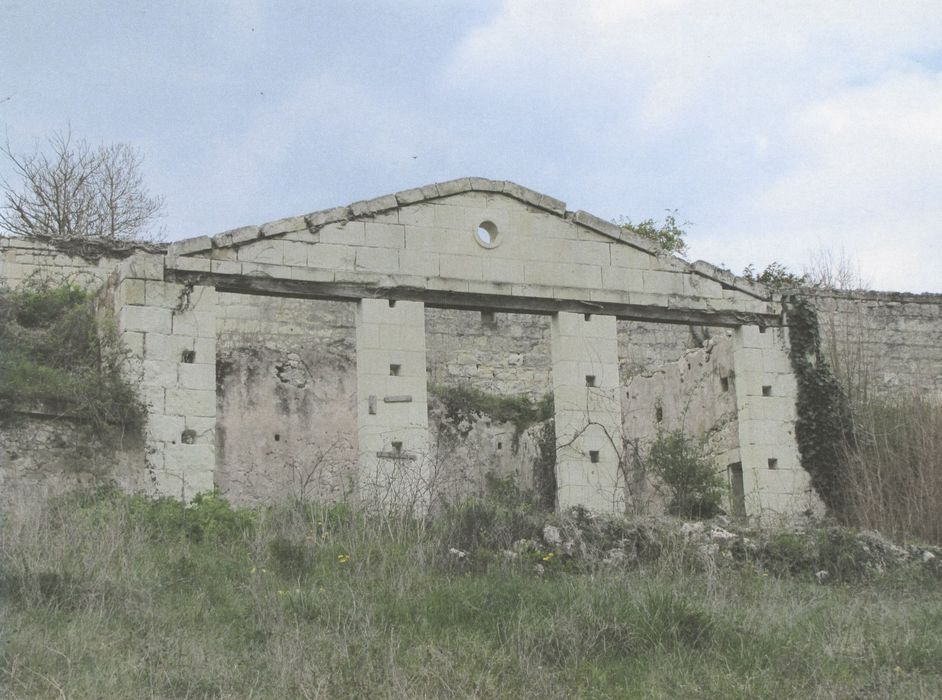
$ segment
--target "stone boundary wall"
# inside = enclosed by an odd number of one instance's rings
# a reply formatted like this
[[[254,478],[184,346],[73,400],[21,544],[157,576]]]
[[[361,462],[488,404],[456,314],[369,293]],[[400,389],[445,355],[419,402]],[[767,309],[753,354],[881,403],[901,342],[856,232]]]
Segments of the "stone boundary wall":
[[[27,239],[11,237],[0,237],[0,282],[11,288],[20,286],[24,280],[35,274],[47,274],[73,283],[87,289],[96,289],[104,283],[117,265],[128,254],[118,253],[85,257],[78,254],[67,252],[50,244]]]
[[[942,400],[942,294],[916,294],[870,291],[846,291],[802,289],[798,294],[811,300],[817,311],[825,351],[837,374],[857,399],[911,392],[937,400]]]

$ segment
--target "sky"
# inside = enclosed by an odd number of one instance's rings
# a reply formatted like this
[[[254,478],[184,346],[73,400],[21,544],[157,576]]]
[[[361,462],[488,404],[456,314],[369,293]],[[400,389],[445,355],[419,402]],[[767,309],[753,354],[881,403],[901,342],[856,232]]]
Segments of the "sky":
[[[216,233],[466,175],[511,180],[604,218],[661,219],[669,209],[688,225],[689,260],[703,259],[739,272],[749,263],[760,269],[775,261],[799,270],[824,252],[850,257],[872,289],[942,293],[942,2],[892,1],[526,0],[187,2],[0,0],[0,130],[13,151],[30,152],[57,130],[94,143],[126,142],[141,150],[149,190],[166,198],[162,225],[169,240]],[[9,163],[2,162],[0,178],[12,179]]]

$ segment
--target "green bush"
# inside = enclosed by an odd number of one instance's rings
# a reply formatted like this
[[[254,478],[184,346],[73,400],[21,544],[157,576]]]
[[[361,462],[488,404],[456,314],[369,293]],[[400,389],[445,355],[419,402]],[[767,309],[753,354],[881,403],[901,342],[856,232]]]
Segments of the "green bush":
[[[693,518],[709,518],[721,513],[723,482],[713,466],[696,445],[680,431],[660,433],[650,447],[646,461],[647,468],[662,481],[670,492],[669,512],[674,515]]]
[[[83,290],[70,284],[56,284],[33,278],[16,291],[0,289],[0,417],[25,408],[41,408],[80,418],[87,423],[92,433],[99,437],[141,431],[145,412],[134,388],[121,375],[121,366],[127,354],[112,322],[97,319],[91,297]]]

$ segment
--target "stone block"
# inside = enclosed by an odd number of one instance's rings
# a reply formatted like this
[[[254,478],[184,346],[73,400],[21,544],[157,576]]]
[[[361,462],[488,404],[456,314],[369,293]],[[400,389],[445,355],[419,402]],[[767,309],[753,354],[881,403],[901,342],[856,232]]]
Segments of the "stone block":
[[[144,344],[145,332],[129,331],[121,333],[121,340],[130,353],[136,357],[142,357],[144,352]]]
[[[246,276],[280,279],[290,279],[292,270],[297,269],[285,265],[244,262],[242,265],[242,273]]]
[[[136,254],[122,261],[118,268],[118,275],[119,279],[125,279],[130,278],[150,280],[163,280],[164,274],[164,256],[160,254]]]
[[[288,266],[305,267],[307,264],[307,259],[308,251],[312,244],[289,241],[283,241],[283,254],[284,264]]]
[[[177,386],[177,363],[170,360],[164,360],[144,359],[142,363],[143,374],[142,379],[144,384],[166,387],[173,387]]]
[[[209,258],[195,257],[178,257],[174,258],[167,256],[165,264],[166,268],[183,271],[202,272],[211,272],[211,261]]]
[[[440,273],[442,277],[469,280],[479,280],[483,279],[483,260],[479,257],[467,255],[456,255],[442,254],[439,258]]]
[[[388,273],[394,273],[399,271],[398,264],[398,255],[396,251],[392,251],[384,248],[357,248],[355,256],[355,268],[358,270],[363,270],[371,272]]]
[[[260,237],[269,237],[296,231],[307,230],[307,224],[304,216],[297,216],[280,219],[260,226]]]
[[[212,260],[210,269],[212,273],[231,275],[238,275],[242,274],[242,264],[236,261],[220,260]]]
[[[398,220],[400,224],[412,226],[429,227],[434,226],[434,205],[430,204],[421,203],[401,208],[398,213]]]
[[[216,248],[226,248],[241,245],[250,242],[259,238],[260,230],[258,226],[246,226],[215,235],[212,239],[213,246]]]
[[[356,249],[349,246],[321,243],[310,247],[308,251],[307,266],[317,268],[324,268],[336,270],[353,270],[355,263],[355,257]]]
[[[144,358],[150,360],[166,360],[174,362],[180,362],[184,350],[194,351],[194,338],[185,336],[175,336],[165,333],[147,332],[144,338]]]
[[[285,242],[278,240],[264,240],[239,247],[237,259],[241,262],[249,262],[265,264],[280,265],[284,265],[284,250]]]
[[[211,250],[213,246],[213,240],[208,236],[199,236],[171,243],[168,249],[168,257],[184,256],[205,251]]]
[[[151,416],[164,413],[165,407],[165,388],[162,386],[156,386],[144,385],[139,388],[141,399],[148,408],[148,421]]]
[[[399,262],[399,271],[404,274],[417,275],[428,277],[438,277],[440,274],[440,258],[438,254],[432,253],[415,252],[411,250],[402,250],[398,252]]]
[[[216,414],[216,400],[215,391],[175,388],[167,388],[165,395],[165,413],[174,415],[214,417]]]
[[[364,238],[363,245],[370,247],[385,248],[394,248],[401,249],[405,246],[404,227],[397,223],[377,223],[373,221],[368,221],[364,223]]]
[[[163,450],[165,469],[186,476],[192,474],[197,474],[207,471],[211,473],[215,467],[215,447],[211,444],[178,444],[165,445]]]
[[[319,242],[321,243],[342,245],[347,246],[360,246],[365,244],[365,222],[361,221],[344,221],[327,225],[322,228],[319,233]]]
[[[186,428],[184,418],[180,416],[173,416],[161,414],[153,414],[148,417],[146,431],[148,441],[153,441],[166,443],[179,442],[182,432]]]
[[[177,367],[179,388],[209,391],[215,392],[216,383],[215,368],[214,364],[198,364],[180,363]]]
[[[303,267],[291,267],[291,279],[304,281],[319,282],[331,282],[335,280],[335,274],[328,269]]]
[[[125,306],[118,311],[118,326],[121,331],[137,331],[169,334],[171,330],[171,313],[169,309],[146,306]]]
[[[316,231],[329,224],[350,219],[352,215],[349,207],[338,207],[311,213],[305,216],[305,220],[309,228],[312,232]]]
[[[125,279],[118,282],[114,290],[114,308],[119,309],[126,305],[143,305],[145,302],[145,281],[138,279]]]

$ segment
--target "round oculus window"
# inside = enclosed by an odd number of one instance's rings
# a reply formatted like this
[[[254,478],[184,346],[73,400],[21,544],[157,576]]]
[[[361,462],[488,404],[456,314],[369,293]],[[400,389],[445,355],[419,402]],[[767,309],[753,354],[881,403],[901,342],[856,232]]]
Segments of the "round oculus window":
[[[500,236],[497,226],[492,222],[488,221],[484,221],[479,224],[474,234],[475,241],[484,248],[493,248],[500,244]]]

